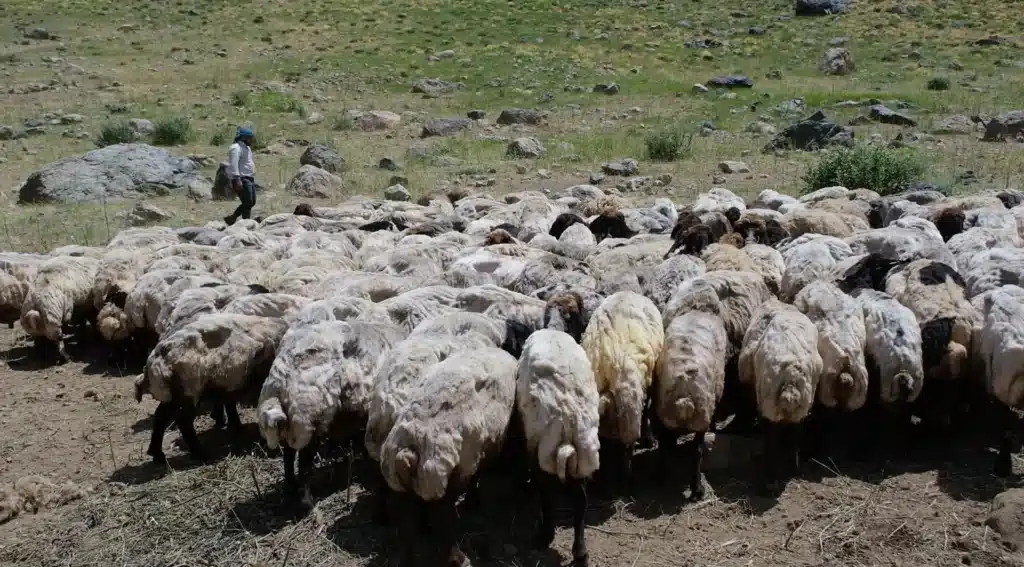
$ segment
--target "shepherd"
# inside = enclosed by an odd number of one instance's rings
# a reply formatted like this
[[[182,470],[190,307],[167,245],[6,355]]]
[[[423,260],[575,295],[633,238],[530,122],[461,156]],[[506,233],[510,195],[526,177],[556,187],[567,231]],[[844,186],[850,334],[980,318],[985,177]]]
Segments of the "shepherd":
[[[254,135],[252,129],[245,127],[240,127],[237,132],[233,144],[229,147],[227,172],[233,190],[242,202],[231,215],[224,217],[224,222],[229,226],[233,225],[239,217],[249,219],[256,200],[254,173],[255,169],[251,148]]]

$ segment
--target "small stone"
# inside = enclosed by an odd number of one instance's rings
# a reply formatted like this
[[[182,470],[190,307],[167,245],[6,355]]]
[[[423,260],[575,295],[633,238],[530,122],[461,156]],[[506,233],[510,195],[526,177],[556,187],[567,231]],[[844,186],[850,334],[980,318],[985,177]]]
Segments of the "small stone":
[[[313,112],[306,118],[305,122],[309,125],[313,125],[318,124],[324,121],[324,117],[321,113],[317,112]]]
[[[171,214],[154,205],[143,202],[138,202],[126,216],[126,225],[136,227],[158,222],[162,222],[171,218]]]
[[[696,94],[703,94],[709,92],[710,89],[706,86],[702,84],[693,84],[693,92]]]
[[[409,201],[411,197],[407,189],[402,184],[396,184],[385,189],[384,194],[385,198],[392,201]]]
[[[712,183],[715,185],[723,185],[726,183],[727,179],[724,177],[720,175],[714,175],[712,179]]]
[[[482,110],[472,110],[467,113],[468,117],[473,120],[481,120],[486,117],[486,111]]]
[[[538,177],[542,179],[550,179],[552,176],[552,172],[546,169],[539,169],[537,172]]]
[[[597,185],[601,183],[605,180],[606,176],[601,173],[595,172],[590,174],[589,179],[589,183],[593,185]]]
[[[852,55],[848,49],[841,47],[834,47],[827,50],[819,66],[822,71],[829,75],[845,75],[854,71],[856,67]]]
[[[515,168],[517,174],[523,175],[527,173],[528,169],[525,165],[517,164],[516,163]]]
[[[390,130],[396,128],[401,122],[401,116],[396,113],[388,111],[373,110],[360,115],[357,121],[362,131],[377,131]]]
[[[137,118],[129,120],[129,125],[136,134],[144,136],[151,135],[155,129],[154,123],[150,120]]]
[[[401,168],[393,159],[385,157],[380,160],[377,168],[390,171],[397,171],[401,169]]]
[[[97,398],[98,395],[96,391],[91,389],[89,389],[84,392],[83,398],[88,399]]]
[[[610,95],[617,94],[620,89],[618,85],[614,83],[607,84],[598,84],[593,87],[592,92],[602,94]]]
[[[539,112],[531,109],[514,108],[510,108],[502,111],[496,121],[497,125],[511,125],[515,124],[528,125],[537,125],[541,123],[543,119],[543,115]]]
[[[16,135],[16,131],[12,127],[5,125],[0,124],[0,141],[3,141],[15,139]]]
[[[84,121],[85,117],[79,114],[67,114],[60,117],[60,123],[65,125],[70,124],[75,124],[80,123]]]
[[[545,153],[545,148],[542,143],[538,139],[531,137],[522,137],[516,139],[508,145],[507,152],[508,157],[519,158],[528,158],[530,159],[542,157]]]
[[[737,161],[723,161],[718,164],[719,171],[728,174],[734,174],[749,173],[750,171],[749,166],[743,162]]]
[[[639,170],[637,161],[632,159],[625,159],[620,161],[607,163],[602,166],[602,172],[608,175],[625,176],[635,175]]]

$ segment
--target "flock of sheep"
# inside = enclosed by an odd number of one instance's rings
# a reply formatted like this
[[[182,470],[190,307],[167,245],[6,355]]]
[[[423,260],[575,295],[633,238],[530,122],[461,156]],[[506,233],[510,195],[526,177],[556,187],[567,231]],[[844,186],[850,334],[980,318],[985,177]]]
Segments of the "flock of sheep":
[[[148,394],[157,400],[148,455],[162,464],[164,431],[174,420],[192,457],[206,459],[192,423],[200,407],[208,408],[218,426],[239,429],[238,402],[257,406],[259,431],[270,448],[281,448],[285,481],[295,498],[311,505],[309,478],[318,446],[358,439],[379,467],[380,520],[399,519],[409,560],[421,524],[433,525],[440,557],[455,565],[465,561],[453,529],[456,499],[473,494],[484,465],[512,457],[542,496],[537,546],[548,547],[555,536],[554,503],[563,490],[573,500],[575,565],[585,565],[585,482],[601,468],[617,481],[630,479],[633,451],[656,444],[661,459],[684,447],[695,464],[687,477],[691,498],[702,498],[701,456],[706,434],[731,415],[730,426],[766,435],[765,486],[783,477],[792,450],[816,451],[849,420],[867,418],[866,446],[911,424],[911,413],[943,431],[977,422],[985,403],[1008,409],[1024,405],[1024,196],[1013,192],[952,198],[927,190],[882,197],[871,191],[831,187],[795,199],[767,189],[750,204],[725,189],[712,189],[684,208],[660,198],[647,208],[632,204],[613,192],[584,184],[551,194],[524,191],[498,199],[460,194],[433,196],[418,204],[354,198],[330,209],[301,204],[294,212],[236,224],[123,230],[104,248],[68,246],[47,255],[0,253],[0,322],[20,325],[35,339],[38,355],[66,360],[64,337],[74,329],[99,333],[114,357],[144,353],[144,370],[134,383],[136,400]],[[1011,475],[1012,421],[1001,422],[996,474]],[[795,444],[801,424],[818,443]],[[389,505],[410,507],[397,517],[388,514]]]

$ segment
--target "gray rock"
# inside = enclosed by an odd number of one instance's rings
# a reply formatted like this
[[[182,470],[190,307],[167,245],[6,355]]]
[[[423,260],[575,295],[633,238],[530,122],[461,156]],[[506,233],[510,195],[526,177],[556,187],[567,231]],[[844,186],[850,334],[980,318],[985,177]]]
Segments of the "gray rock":
[[[869,117],[877,122],[894,125],[913,127],[917,124],[915,120],[905,114],[894,111],[883,105],[877,104],[869,107]]]
[[[831,146],[853,146],[854,133],[851,129],[827,120],[823,112],[817,111],[811,116],[788,127],[781,132],[762,150],[767,154],[778,150],[795,149],[799,150],[812,151]]]
[[[407,189],[402,184],[396,184],[385,189],[384,194],[385,199],[393,201],[410,201],[411,196]]]
[[[374,110],[362,114],[357,121],[362,131],[380,131],[393,129],[401,123],[401,116],[393,112],[387,111]]]
[[[615,162],[606,163],[602,165],[602,172],[607,175],[622,176],[628,176],[635,175],[639,172],[638,163],[636,160],[630,159],[626,159]]]
[[[608,84],[598,84],[593,87],[592,92],[602,94],[612,95],[618,93],[620,89],[618,85],[614,83]]]
[[[208,201],[213,199],[212,184],[205,180],[198,180],[190,183],[186,188],[186,196],[193,201],[198,202]]]
[[[168,194],[186,188],[190,183],[202,180],[198,165],[184,157],[174,156],[162,149],[143,144],[115,144],[50,164],[29,176],[19,191],[18,203],[95,203],[141,197],[156,194]]]
[[[1011,111],[1002,114],[990,120],[985,126],[984,141],[1002,141],[1008,138],[1016,138],[1024,133],[1024,111]]]
[[[126,216],[126,225],[135,227],[168,220],[173,216],[155,205],[139,201]]]
[[[472,124],[472,120],[468,118],[458,117],[449,117],[447,118],[435,118],[428,121],[424,124],[421,137],[451,136],[469,128]]]
[[[444,94],[448,94],[460,89],[462,85],[438,79],[431,79],[423,79],[415,83],[412,88],[412,92],[423,94],[429,97],[436,97]]]
[[[703,94],[709,92],[710,89],[706,86],[698,83],[693,85],[693,92],[696,94]]]
[[[795,15],[802,16],[833,15],[844,13],[849,5],[849,0],[796,0],[795,7]]]
[[[993,499],[990,512],[984,524],[1001,536],[1003,543],[1013,551],[1019,551],[1024,550],[1024,489],[1015,488],[999,494]]]
[[[60,123],[65,125],[76,124],[80,123],[84,121],[85,117],[79,114],[65,114],[60,117]]]
[[[530,125],[537,125],[541,123],[543,119],[542,114],[536,110],[517,108],[504,109],[495,122],[500,125],[511,125],[515,124]]]
[[[746,163],[737,161],[722,161],[717,165],[720,171],[727,174],[733,174],[750,173],[750,168]]]
[[[15,139],[16,135],[16,131],[12,127],[5,125],[0,124],[0,141],[3,141]]]
[[[606,176],[602,173],[594,172],[589,175],[589,183],[593,185],[597,185],[603,182]]]
[[[515,158],[538,158],[543,156],[545,152],[545,148],[539,139],[531,137],[522,137],[514,140],[508,145],[507,152],[507,156]]]
[[[57,40],[58,36],[50,32],[45,27],[38,27],[24,32],[24,36],[29,39],[44,40]]]
[[[473,120],[481,120],[486,117],[486,111],[480,110],[472,110],[467,113],[468,117]]]
[[[773,136],[777,134],[777,128],[773,125],[763,121],[756,121],[747,124],[744,131],[751,133],[769,135]]]
[[[824,73],[830,75],[845,75],[854,71],[856,67],[852,55],[848,49],[841,47],[834,47],[827,50],[819,66]]]
[[[305,121],[307,125],[314,125],[323,122],[325,118],[322,113],[316,112],[312,112],[306,119]]]
[[[300,157],[300,165],[311,165],[331,173],[340,173],[346,171],[346,162],[334,149],[322,144],[311,144],[303,153]]]
[[[312,165],[302,165],[284,189],[290,195],[306,198],[328,198],[333,196],[344,187],[342,178],[325,170]]]
[[[155,127],[152,121],[147,119],[140,119],[136,118],[129,121],[129,125],[135,133],[141,136],[146,136],[150,135],[155,131]]]
[[[740,88],[752,88],[754,83],[750,78],[744,75],[726,75],[722,76],[717,76],[707,81],[706,86],[714,88],[725,88],[729,89]]]
[[[398,163],[391,158],[385,157],[380,160],[377,168],[390,171],[397,171],[401,169]]]
[[[974,122],[971,118],[965,115],[951,115],[937,120],[929,130],[930,134],[943,135],[965,135],[974,133],[979,129],[978,124]]]

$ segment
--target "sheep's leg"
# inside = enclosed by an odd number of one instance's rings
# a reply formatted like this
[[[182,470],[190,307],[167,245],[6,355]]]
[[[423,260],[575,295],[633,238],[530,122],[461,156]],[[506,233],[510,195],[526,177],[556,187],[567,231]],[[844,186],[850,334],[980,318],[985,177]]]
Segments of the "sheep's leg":
[[[703,500],[705,496],[705,492],[702,480],[702,463],[705,444],[705,431],[698,431],[691,443],[691,447],[693,459],[693,465],[691,481],[691,499],[695,501]]]
[[[460,567],[467,562],[467,558],[459,547],[457,539],[457,525],[456,502],[458,498],[458,492],[450,484],[447,492],[440,500],[430,504],[432,525],[441,553],[446,560],[442,564],[452,567]]]
[[[70,357],[68,355],[66,351],[66,346],[65,341],[62,337],[61,339],[57,341],[57,362],[61,365],[65,364],[70,361]]]
[[[622,443],[620,449],[620,466],[621,476],[620,481],[624,488],[625,489],[630,489],[633,480],[632,473],[632,460],[634,449],[634,443]]]
[[[314,502],[311,493],[311,485],[310,485],[312,469],[317,447],[317,443],[315,439],[305,447],[299,450],[298,455],[298,482],[301,484],[303,493],[302,500],[302,504],[309,508],[313,508]]]
[[[571,491],[574,528],[574,539],[572,548],[573,558],[573,567],[588,567],[588,554],[585,539],[585,515],[588,503],[584,480],[572,479],[567,482]],[[554,534],[552,517],[552,539]]]
[[[656,439],[652,429],[652,419],[651,415],[652,401],[653,397],[649,395],[646,399],[643,413],[641,417],[641,427],[639,445],[640,450],[650,449],[654,447]]]
[[[535,547],[542,550],[549,548],[555,537],[555,504],[559,491],[558,477],[536,468],[534,474],[534,479],[537,485],[540,499],[541,515],[534,541]]]
[[[294,495],[298,493],[298,485],[295,474],[295,465],[296,451],[292,448],[283,444],[281,448],[284,476],[287,490]]]
[[[415,564],[416,548],[420,539],[419,520],[422,514],[423,504],[410,493],[401,493],[395,492],[393,500],[400,508],[396,517],[400,520],[397,531],[398,540],[397,545],[398,551],[397,556],[399,565],[403,567],[410,567]]]
[[[390,489],[380,473],[374,475],[377,486],[374,487],[373,494],[375,501],[374,522],[381,526],[385,526],[390,523],[389,504],[389,499],[388,497]]]
[[[1001,407],[996,410],[1000,412],[1001,419],[997,421],[1001,430],[1001,435],[998,454],[995,461],[994,474],[998,477],[1005,478],[1011,476],[1013,472],[1013,468],[1012,451],[1014,443],[1013,429],[1016,424],[1016,415],[1007,408]]]
[[[667,428],[658,420],[653,420],[652,424],[658,443],[658,448],[659,470],[657,471],[658,481],[664,483],[669,479],[669,473],[672,469],[671,464],[677,445],[678,435]]]
[[[175,421],[178,427],[181,437],[193,458],[203,462],[208,460],[206,453],[200,442],[194,427],[195,411],[195,407],[190,401],[186,401],[178,406],[178,410],[175,414]]]
[[[759,491],[763,494],[768,494],[776,488],[779,477],[778,471],[780,424],[765,422],[765,436],[763,460],[761,473],[758,482]]]
[[[163,464],[167,461],[162,448],[162,444],[165,433],[168,426],[174,417],[174,406],[170,403],[162,402],[157,406],[152,418],[152,424],[151,441],[148,449],[147,454],[151,456],[155,464]]]
[[[480,476],[479,472],[470,480],[464,501],[465,507],[470,510],[477,510],[481,508]]]
[[[223,407],[227,420],[227,431],[233,436],[238,436],[242,430],[242,426],[235,401],[229,398],[223,400]]]

